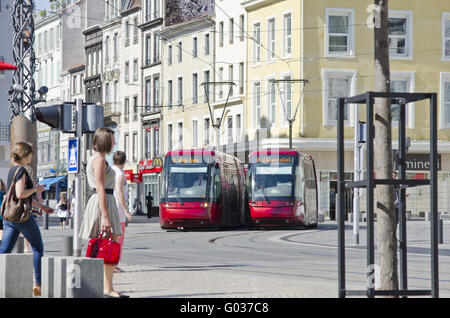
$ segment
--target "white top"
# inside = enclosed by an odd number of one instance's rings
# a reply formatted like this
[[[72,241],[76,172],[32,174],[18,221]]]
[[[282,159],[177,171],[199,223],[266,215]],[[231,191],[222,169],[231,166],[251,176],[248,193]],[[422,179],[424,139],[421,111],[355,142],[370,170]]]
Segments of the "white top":
[[[61,218],[67,218],[68,216],[68,209],[65,210],[61,209],[61,206],[62,202],[60,202],[57,206],[57,216]],[[66,205],[68,205],[68,201],[66,201]]]
[[[124,197],[126,202],[128,198],[128,185],[125,176],[123,172],[120,168],[115,165],[112,166],[114,167],[112,167],[116,174],[116,180],[121,176],[123,176],[124,184],[123,191]],[[120,222],[122,223],[126,222],[126,213],[120,204],[117,196],[116,191],[114,191],[114,195],[116,202],[117,209],[119,213]]]

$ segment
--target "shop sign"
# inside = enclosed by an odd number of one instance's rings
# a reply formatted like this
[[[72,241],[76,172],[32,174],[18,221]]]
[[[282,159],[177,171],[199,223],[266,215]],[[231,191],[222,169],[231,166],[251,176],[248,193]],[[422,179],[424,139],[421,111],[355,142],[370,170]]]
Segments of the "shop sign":
[[[142,174],[133,174],[135,173],[131,174],[131,177],[130,182],[133,183],[142,183]]]
[[[123,170],[126,180],[131,181],[131,177],[133,174],[133,170],[131,169],[129,170]]]
[[[154,173],[158,173],[162,171],[163,162],[162,158],[157,157],[159,158],[155,158],[152,160],[148,160],[140,161],[138,167],[138,173],[143,174]]]
[[[428,154],[406,154],[406,170],[413,171],[417,171],[430,170],[431,168],[430,155]],[[437,170],[441,171],[441,156],[439,153],[437,156]]]

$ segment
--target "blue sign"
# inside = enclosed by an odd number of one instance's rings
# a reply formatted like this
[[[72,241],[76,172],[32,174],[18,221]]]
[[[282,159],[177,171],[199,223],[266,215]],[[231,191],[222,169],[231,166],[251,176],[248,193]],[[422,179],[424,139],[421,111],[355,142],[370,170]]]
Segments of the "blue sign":
[[[79,139],[77,138],[70,138],[68,142],[68,170],[67,168],[68,173],[78,173],[79,169]]]

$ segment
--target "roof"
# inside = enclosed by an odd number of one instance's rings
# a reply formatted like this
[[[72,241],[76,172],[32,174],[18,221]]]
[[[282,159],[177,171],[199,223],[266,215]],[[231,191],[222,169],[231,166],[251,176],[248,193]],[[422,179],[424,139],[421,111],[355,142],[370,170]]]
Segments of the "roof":
[[[277,154],[282,155],[297,155],[301,154],[296,150],[292,149],[260,149],[262,150],[254,151],[248,156],[267,155],[273,155]]]

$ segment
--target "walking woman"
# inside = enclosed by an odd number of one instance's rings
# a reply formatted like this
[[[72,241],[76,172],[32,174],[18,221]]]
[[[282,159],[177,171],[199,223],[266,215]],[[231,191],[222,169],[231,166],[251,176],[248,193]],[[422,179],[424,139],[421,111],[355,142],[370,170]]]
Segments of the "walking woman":
[[[44,250],[41,234],[38,226],[36,223],[33,215],[31,215],[28,220],[22,223],[18,223],[4,220],[3,225],[3,236],[2,243],[0,247],[0,254],[10,253],[15,245],[20,233],[24,234],[25,239],[30,243],[33,251],[33,260],[35,280],[35,284],[33,290],[35,296],[41,296],[41,260]],[[27,171],[26,166],[31,163],[33,152],[32,146],[24,142],[18,142],[12,146],[11,154],[11,158],[14,164],[9,171],[7,182],[7,188],[10,188],[15,175],[15,190],[17,198],[22,199],[29,199],[33,206],[40,208],[47,213],[52,213],[53,209],[41,203],[33,198],[34,193],[40,193],[44,191],[44,187],[36,184],[36,187]]]
[[[99,128],[95,133],[92,140],[92,148],[94,151],[94,155],[90,157],[87,163],[86,171],[88,183],[93,192],[87,202],[80,231],[80,238],[86,240],[93,238],[97,238],[101,233],[110,232],[115,242],[122,233],[119,216],[114,196],[115,174],[114,170],[109,166],[105,159],[105,155],[109,154],[112,150],[115,143],[113,131],[107,128]],[[104,264],[104,292],[105,296],[116,297],[128,297],[119,293],[113,289],[113,276],[116,265]]]

